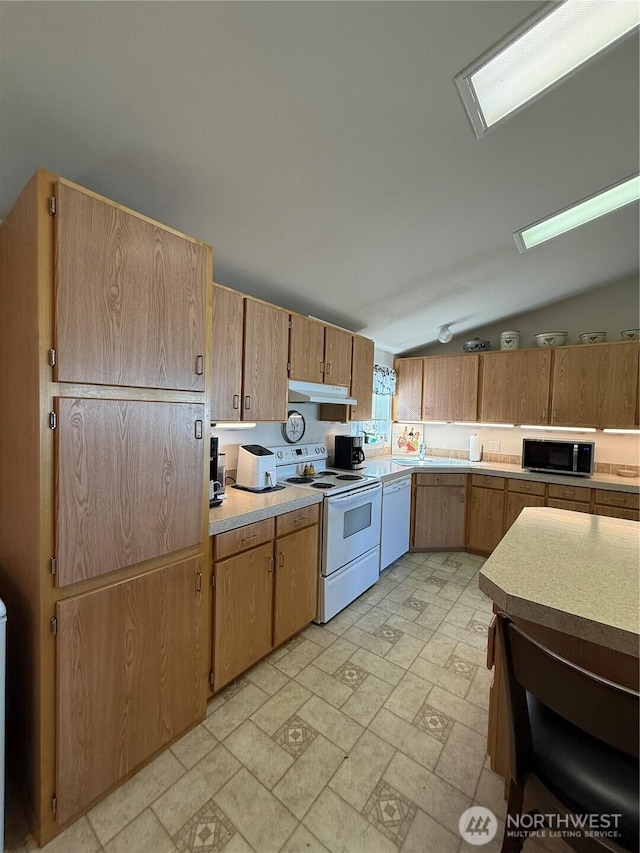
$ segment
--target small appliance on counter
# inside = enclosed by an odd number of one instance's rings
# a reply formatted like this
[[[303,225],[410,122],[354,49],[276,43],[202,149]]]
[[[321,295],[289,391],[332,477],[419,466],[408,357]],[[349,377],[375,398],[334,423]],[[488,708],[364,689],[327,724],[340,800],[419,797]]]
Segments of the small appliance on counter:
[[[263,493],[285,488],[276,484],[276,461],[275,454],[267,448],[257,444],[239,445],[236,479],[236,488],[247,491]]]
[[[219,452],[218,447],[219,437],[211,437],[210,444],[210,469],[209,492],[209,507],[212,508],[220,505],[225,496],[225,454]]]
[[[362,447],[364,440],[364,436],[348,436],[336,435],[334,449],[334,468],[350,470],[359,470],[364,467],[365,455]]]
[[[593,474],[595,463],[595,442],[581,442],[554,440],[528,439],[526,437],[523,441],[522,458],[522,467],[527,470],[542,472],[548,472],[588,477]]]

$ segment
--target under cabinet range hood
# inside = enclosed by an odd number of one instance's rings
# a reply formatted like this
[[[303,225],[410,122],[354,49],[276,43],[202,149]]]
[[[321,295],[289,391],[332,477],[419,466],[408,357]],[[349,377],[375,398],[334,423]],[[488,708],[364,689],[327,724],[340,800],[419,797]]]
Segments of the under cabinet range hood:
[[[323,384],[289,380],[288,395],[289,402],[299,402],[340,404],[356,406],[358,401],[349,396],[349,389],[345,386],[329,385]]]

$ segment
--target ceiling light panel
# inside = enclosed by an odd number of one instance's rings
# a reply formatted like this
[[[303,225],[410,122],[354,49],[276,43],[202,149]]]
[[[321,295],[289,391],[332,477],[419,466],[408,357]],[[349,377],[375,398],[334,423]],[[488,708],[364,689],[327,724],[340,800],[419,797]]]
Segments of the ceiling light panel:
[[[600,217],[640,199],[640,175],[635,175],[605,189],[553,215],[513,233],[513,237],[520,253]]]
[[[640,22],[640,4],[631,0],[566,0],[559,4],[549,4],[457,76],[455,81],[477,137],[482,137],[489,129],[569,75],[581,65],[630,33]]]

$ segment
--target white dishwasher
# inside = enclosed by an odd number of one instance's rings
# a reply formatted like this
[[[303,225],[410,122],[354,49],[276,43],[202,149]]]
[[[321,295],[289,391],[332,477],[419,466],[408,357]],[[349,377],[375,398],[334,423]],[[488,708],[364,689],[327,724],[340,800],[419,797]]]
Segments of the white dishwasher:
[[[410,532],[411,476],[406,476],[383,484],[382,501],[381,550],[381,558],[380,571],[384,569],[409,550]]]

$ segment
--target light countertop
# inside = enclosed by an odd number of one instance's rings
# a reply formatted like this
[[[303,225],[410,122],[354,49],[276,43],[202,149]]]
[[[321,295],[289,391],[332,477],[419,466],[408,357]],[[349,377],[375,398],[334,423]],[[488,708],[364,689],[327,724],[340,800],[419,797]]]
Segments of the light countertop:
[[[635,657],[639,656],[640,610],[639,602],[640,530],[638,522],[549,508],[527,507],[523,511],[481,569],[479,586],[500,608],[509,614]]]
[[[222,504],[209,510],[209,536],[215,535],[248,524],[322,502],[323,496],[316,490],[293,487],[285,487],[284,489],[268,493],[254,493],[227,486]]]

